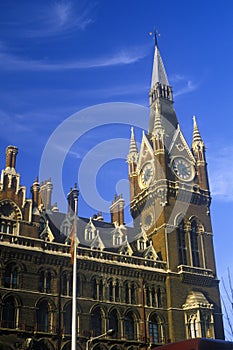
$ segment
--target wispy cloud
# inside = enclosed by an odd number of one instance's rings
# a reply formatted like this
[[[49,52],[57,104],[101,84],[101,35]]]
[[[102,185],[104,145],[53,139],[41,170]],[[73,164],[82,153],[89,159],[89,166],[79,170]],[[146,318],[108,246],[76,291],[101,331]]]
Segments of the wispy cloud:
[[[4,24],[9,26],[9,32],[14,28],[14,36],[17,32],[18,37],[33,38],[41,38],[65,35],[76,30],[84,30],[89,25],[94,22],[93,10],[96,5],[95,2],[88,2],[85,0],[81,0],[77,2],[70,0],[56,0],[54,1],[47,1],[43,3],[39,2],[32,5],[28,3],[28,11],[21,14],[18,19]]]
[[[221,148],[221,150],[217,150],[213,155],[209,154],[209,166],[211,194],[215,197],[216,200],[225,201],[229,201],[233,202],[233,179],[232,175],[233,171],[233,145],[229,145],[231,146]]]
[[[100,57],[95,57],[90,59],[80,60],[79,59],[71,61],[53,62],[46,60],[35,60],[28,58],[13,55],[5,50],[0,45],[0,69],[3,68],[9,70],[39,71],[47,71],[70,70],[96,68],[113,66],[122,65],[126,65],[134,63],[144,58],[147,54],[147,50],[145,48],[132,48],[121,50],[114,54]]]
[[[195,83],[191,80],[185,80],[187,79],[180,77],[182,76],[177,76],[177,78],[176,82],[182,83],[176,87],[178,88],[174,87],[175,92],[174,93],[174,97],[175,97],[189,93],[195,90],[199,87],[199,83]]]

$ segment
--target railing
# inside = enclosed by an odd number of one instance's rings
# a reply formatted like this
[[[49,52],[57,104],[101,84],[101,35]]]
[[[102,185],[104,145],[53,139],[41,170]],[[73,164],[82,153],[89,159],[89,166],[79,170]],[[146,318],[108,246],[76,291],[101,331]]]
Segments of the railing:
[[[178,265],[178,272],[181,273],[187,273],[200,275],[210,277],[214,277],[213,272],[212,270],[208,269],[204,269],[204,268],[188,266],[184,265],[180,265],[179,267]]]
[[[118,262],[124,264],[128,264],[136,266],[143,266],[151,268],[155,268],[161,270],[166,271],[166,262],[157,260],[143,258],[121,254],[114,253],[106,251],[97,250],[89,248],[83,248],[77,247],[77,258],[81,260],[88,257],[89,260],[94,260],[96,259],[108,262]],[[20,236],[2,233],[0,236],[0,244],[9,244],[20,246],[25,249],[31,250],[33,247],[33,252],[40,251],[55,253],[59,252],[59,256],[63,255],[64,256],[70,257],[70,245],[63,244],[54,242],[47,242],[43,240]]]

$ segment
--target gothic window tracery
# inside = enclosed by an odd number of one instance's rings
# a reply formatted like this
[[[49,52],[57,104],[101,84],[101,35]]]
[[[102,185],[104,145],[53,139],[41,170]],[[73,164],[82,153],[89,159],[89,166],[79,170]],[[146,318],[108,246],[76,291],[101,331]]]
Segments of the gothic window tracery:
[[[22,215],[20,210],[16,204],[10,201],[4,201],[0,202],[0,232],[10,234],[17,234],[19,231],[19,221],[22,220]]]
[[[186,302],[183,306],[185,317],[186,326],[187,338],[194,338],[199,337],[210,338],[214,338],[214,328],[213,309],[213,305],[208,302],[208,301],[202,292],[194,291],[189,293],[187,297]]]

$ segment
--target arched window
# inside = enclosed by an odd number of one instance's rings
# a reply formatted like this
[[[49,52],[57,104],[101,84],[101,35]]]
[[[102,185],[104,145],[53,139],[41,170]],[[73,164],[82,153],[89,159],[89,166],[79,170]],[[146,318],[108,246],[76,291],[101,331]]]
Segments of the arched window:
[[[199,328],[198,324],[197,315],[191,315],[188,322],[188,326],[189,338],[196,338],[201,336],[200,331],[199,333]]]
[[[111,279],[108,283],[109,287],[109,300],[112,301],[114,300],[114,289],[113,282]]]
[[[149,319],[149,332],[150,342],[153,343],[162,343],[163,341],[163,328],[162,323],[160,319],[156,314],[152,314]]]
[[[132,340],[136,338],[135,335],[136,335],[135,328],[134,316],[133,316],[132,312],[130,312],[125,316],[124,323],[124,337],[129,340]]]
[[[130,287],[130,290],[131,294],[130,292],[131,296],[131,304],[136,304],[136,289],[134,283],[132,283]]]
[[[190,241],[191,241],[192,259],[193,266],[199,267],[200,265],[199,255],[198,242],[198,237],[197,224],[195,220],[193,220],[191,224]]]
[[[16,322],[17,310],[15,301],[13,297],[9,297],[5,299],[3,303],[2,314],[2,326],[5,328],[16,328]]]
[[[16,204],[10,201],[1,201],[0,204],[0,232],[10,234],[14,234],[18,233],[18,231],[16,232],[18,225],[19,220],[22,219],[22,214],[20,210]]]
[[[102,324],[102,317],[101,310],[100,308],[96,308],[92,311],[91,318],[91,329],[93,333],[93,336],[97,336],[101,334],[102,334],[103,325]]]
[[[92,295],[93,299],[97,300],[95,299],[97,299],[98,291],[98,285],[97,280],[98,279],[94,278],[92,280]]]
[[[150,297],[150,290],[148,286],[145,288],[146,304],[147,306],[151,306]]]
[[[37,331],[46,332],[50,332],[51,330],[51,314],[49,304],[48,302],[44,300],[45,301],[40,302],[37,309],[37,313],[36,317],[37,319]]]
[[[71,296],[72,294],[72,277],[70,273],[66,271],[66,272],[63,273],[62,278],[62,294],[67,296]]]
[[[128,282],[125,282],[124,286],[125,302],[126,303],[128,304],[129,302],[129,289]]]
[[[116,302],[120,301],[120,291],[119,282],[120,281],[116,280],[115,285],[115,300]]]
[[[116,310],[112,310],[110,313],[109,318],[109,329],[113,329],[115,332],[114,334],[114,338],[119,338],[119,322],[118,315]]]
[[[161,290],[159,286],[157,289],[157,307],[162,307],[162,303]]]
[[[64,334],[71,334],[72,318],[72,312],[71,303],[69,303],[66,307],[65,309],[63,321],[63,328]]]
[[[155,316],[151,318],[149,322],[149,332],[150,342],[153,343],[157,343],[159,342],[159,338],[158,325],[156,317]]]
[[[18,286],[18,270],[16,266],[10,264],[6,266],[5,270],[4,283],[4,287],[9,288],[17,288]]]
[[[96,300],[102,300],[103,298],[103,282],[101,278],[99,279],[95,277],[92,280],[92,298]]]
[[[177,231],[178,252],[179,262],[180,265],[187,265],[187,255],[186,238],[186,233],[184,227],[184,220],[182,220],[179,225]]]
[[[51,272],[49,271],[41,271],[39,277],[39,291],[45,293],[51,293],[51,280],[52,282]]]

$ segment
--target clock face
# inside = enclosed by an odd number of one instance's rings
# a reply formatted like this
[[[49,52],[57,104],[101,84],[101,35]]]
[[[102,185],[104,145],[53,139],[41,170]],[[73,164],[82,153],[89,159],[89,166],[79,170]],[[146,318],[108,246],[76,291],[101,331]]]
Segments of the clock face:
[[[143,167],[141,173],[141,181],[143,186],[148,186],[150,184],[154,174],[153,165],[150,163],[146,163]]]
[[[151,213],[147,215],[144,220],[144,224],[143,225],[146,230],[149,229],[152,225],[153,221],[153,217]]]
[[[182,180],[187,181],[191,181],[194,177],[195,174],[193,165],[188,161],[185,159],[181,157],[175,157],[172,163],[172,168],[176,176]]]

